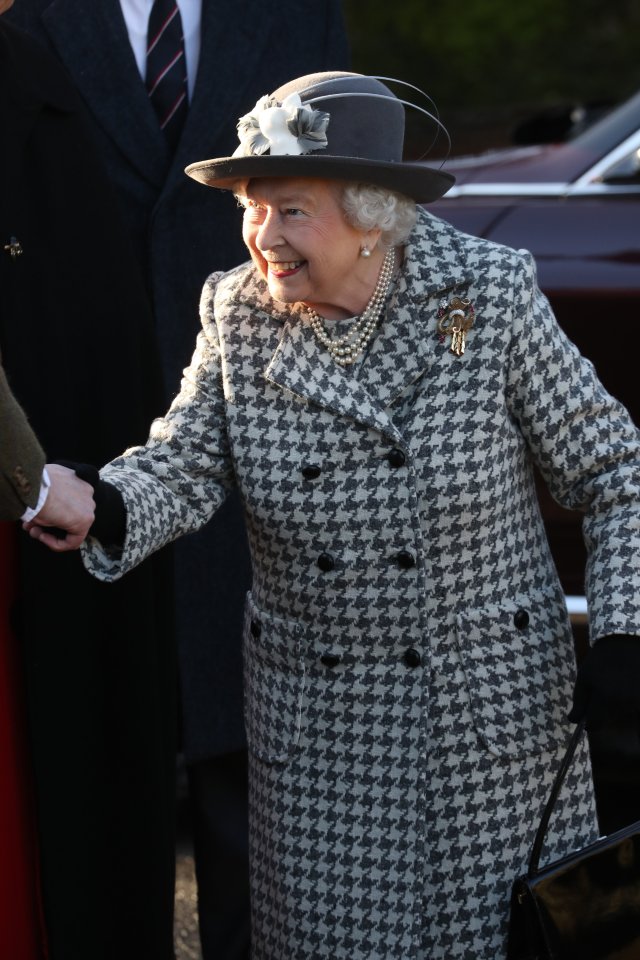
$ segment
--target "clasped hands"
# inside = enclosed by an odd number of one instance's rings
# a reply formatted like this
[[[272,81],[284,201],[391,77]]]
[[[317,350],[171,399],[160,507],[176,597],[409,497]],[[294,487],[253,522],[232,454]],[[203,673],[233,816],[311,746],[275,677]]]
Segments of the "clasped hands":
[[[86,538],[95,518],[94,490],[91,484],[79,478],[74,470],[59,464],[47,464],[46,468],[50,479],[50,487],[44,505],[33,520],[23,523],[23,528],[32,537],[38,540],[55,552],[66,552],[78,549]]]

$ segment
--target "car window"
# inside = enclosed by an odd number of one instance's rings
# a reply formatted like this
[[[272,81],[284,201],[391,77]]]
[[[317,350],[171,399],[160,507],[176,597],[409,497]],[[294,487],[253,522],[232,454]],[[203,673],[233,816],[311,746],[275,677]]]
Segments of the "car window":
[[[624,141],[640,128],[640,92],[622,104],[608,113],[570,141],[575,146],[588,153],[592,152],[600,156],[612,149],[615,145]]]
[[[621,159],[614,163],[607,169],[603,171],[600,178],[604,183],[616,185],[633,184],[640,185],[640,148],[636,148]]]

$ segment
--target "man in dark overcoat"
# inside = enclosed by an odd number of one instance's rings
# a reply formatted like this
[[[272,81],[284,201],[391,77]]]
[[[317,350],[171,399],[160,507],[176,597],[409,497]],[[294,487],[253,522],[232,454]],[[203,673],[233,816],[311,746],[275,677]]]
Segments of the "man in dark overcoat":
[[[42,893],[51,960],[169,960],[173,955],[172,913],[174,865],[175,741],[175,661],[167,613],[161,602],[167,591],[166,555],[142,567],[140,575],[115,590],[94,583],[74,556],[55,564],[25,536],[20,537],[19,601],[14,613],[15,629],[24,654],[41,865]],[[150,418],[163,408],[148,301],[100,161],[86,129],[81,101],[56,60],[3,17],[0,23],[0,126],[4,148],[0,152],[0,349],[10,383],[49,457],[101,464],[126,446],[144,439]]]
[[[151,294],[167,402],[177,393],[182,370],[190,360],[199,328],[199,300],[205,278],[215,269],[228,269],[248,258],[240,234],[240,215],[233,198],[218,191],[202,191],[184,173],[184,167],[198,157],[226,155],[236,148],[234,124],[258,98],[296,74],[349,66],[348,46],[339,0],[322,0],[313,4],[292,0],[271,4],[258,0],[204,0],[201,9],[199,66],[187,117],[175,154],[167,146],[136,66],[119,0],[88,4],[85,0],[19,0],[12,14],[16,22],[48,44],[68,70],[89,109],[98,146],[105,161]],[[205,530],[175,545],[177,631],[182,697],[182,746],[188,765],[195,812],[196,853],[205,959],[244,956],[233,932],[241,926],[237,905],[237,887],[248,887],[246,860],[246,752],[242,705],[241,621],[245,595],[250,583],[250,565],[239,501],[234,494]]]

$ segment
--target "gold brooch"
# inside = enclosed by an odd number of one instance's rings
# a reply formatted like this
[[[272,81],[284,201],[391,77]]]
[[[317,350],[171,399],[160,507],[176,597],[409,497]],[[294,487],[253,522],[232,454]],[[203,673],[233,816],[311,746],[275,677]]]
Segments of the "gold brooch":
[[[459,357],[465,352],[466,340],[466,334],[473,324],[475,315],[474,307],[470,300],[454,296],[449,302],[442,300],[439,305],[438,316],[438,331],[442,342],[446,336],[451,336],[450,351]]]

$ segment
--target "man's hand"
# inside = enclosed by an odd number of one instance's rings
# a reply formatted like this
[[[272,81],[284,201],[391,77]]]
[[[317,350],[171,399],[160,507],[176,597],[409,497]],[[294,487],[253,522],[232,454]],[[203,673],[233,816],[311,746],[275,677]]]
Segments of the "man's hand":
[[[46,468],[51,484],[45,503],[34,519],[23,524],[23,529],[55,552],[65,552],[78,549],[86,537],[95,517],[95,505],[92,486],[79,478],[73,470],[58,464],[48,464]],[[60,532],[57,536],[48,528],[55,528]]]

